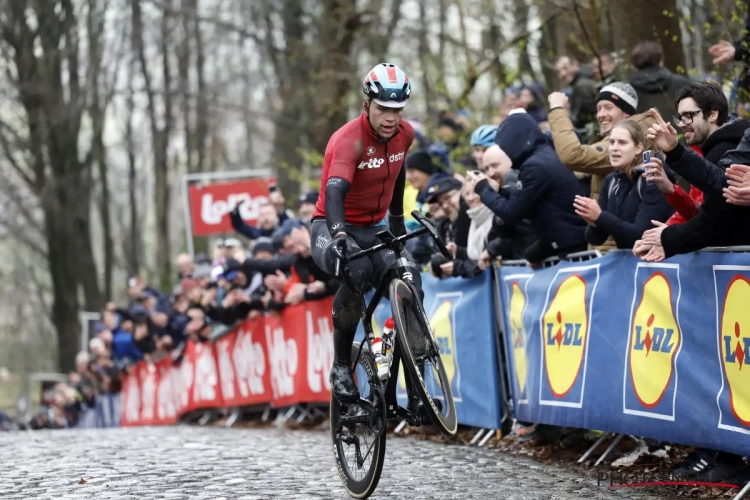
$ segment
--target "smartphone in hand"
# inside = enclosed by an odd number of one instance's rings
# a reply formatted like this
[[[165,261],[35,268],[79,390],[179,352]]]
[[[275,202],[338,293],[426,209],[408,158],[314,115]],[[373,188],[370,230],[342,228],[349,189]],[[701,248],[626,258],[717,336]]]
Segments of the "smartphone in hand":
[[[647,150],[642,153],[643,164],[644,166],[644,172],[645,170],[645,166],[646,164],[651,162],[651,150]],[[653,179],[653,175],[649,175],[646,179],[647,180],[647,184],[652,184],[654,183]]]

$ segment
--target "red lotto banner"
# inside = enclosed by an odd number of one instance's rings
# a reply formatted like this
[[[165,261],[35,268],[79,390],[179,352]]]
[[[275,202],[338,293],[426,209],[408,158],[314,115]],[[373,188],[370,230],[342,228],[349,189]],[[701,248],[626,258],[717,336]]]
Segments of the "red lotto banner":
[[[193,236],[208,236],[233,232],[229,215],[240,199],[246,195],[250,197],[250,201],[242,204],[240,208],[240,214],[245,222],[256,225],[261,204],[268,201],[269,193],[269,184],[276,180],[256,179],[241,180],[204,185],[197,183],[189,186],[189,202]]]
[[[333,346],[331,316],[332,298],[287,307],[280,315],[274,314],[242,322],[228,334],[212,343],[188,342],[180,365],[175,365],[170,357],[151,364],[143,361],[136,365],[134,372],[122,382],[122,426],[174,424],[182,415],[195,410],[269,404],[280,407],[303,403],[328,403],[330,396],[329,371],[333,361]]]

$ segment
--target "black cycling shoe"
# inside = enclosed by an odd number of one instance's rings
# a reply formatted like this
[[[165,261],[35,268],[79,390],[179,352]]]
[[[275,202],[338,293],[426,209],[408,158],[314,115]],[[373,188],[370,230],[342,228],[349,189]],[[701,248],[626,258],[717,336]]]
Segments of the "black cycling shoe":
[[[358,402],[360,398],[359,392],[353,378],[352,372],[348,366],[334,362],[330,374],[330,380],[334,397],[341,402]]]

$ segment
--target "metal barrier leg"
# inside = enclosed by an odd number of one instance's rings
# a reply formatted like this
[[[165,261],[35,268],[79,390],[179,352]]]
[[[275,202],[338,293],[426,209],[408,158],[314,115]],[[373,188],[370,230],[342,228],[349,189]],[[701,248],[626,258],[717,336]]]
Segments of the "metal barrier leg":
[[[491,437],[495,434],[495,430],[493,429],[488,429],[486,434],[483,439],[479,442],[478,446],[480,447],[484,446]]]
[[[471,443],[468,444],[473,445],[478,442],[481,438],[485,431],[486,430],[482,428],[476,433],[474,437],[470,442]]]
[[[286,412],[286,413],[282,415],[280,414],[277,418],[275,424],[275,425],[280,426],[284,425],[293,415],[297,409],[296,406],[291,406]]]
[[[594,464],[595,467],[599,465],[603,462],[606,458],[614,449],[624,436],[624,434],[618,434],[611,444]]]
[[[733,499],[734,500],[740,500],[746,497],[749,492],[750,494],[750,482],[748,482],[744,487]]]
[[[207,424],[210,420],[212,416],[212,411],[210,410],[206,410],[198,421],[198,425],[203,426]]]
[[[225,423],[226,428],[227,427],[231,427],[239,419],[240,415],[240,410],[237,408],[232,408],[228,417]]]
[[[584,454],[577,462],[579,464],[584,462],[596,449],[608,436],[609,438],[609,434],[603,434]]]
[[[304,408],[300,406],[300,407],[296,408],[300,411],[300,416],[296,419],[296,423],[301,423],[306,419],[312,417],[311,413],[310,408]]]
[[[264,411],[261,417],[261,421],[264,422],[265,422],[269,419],[271,411],[271,407],[269,404]]]

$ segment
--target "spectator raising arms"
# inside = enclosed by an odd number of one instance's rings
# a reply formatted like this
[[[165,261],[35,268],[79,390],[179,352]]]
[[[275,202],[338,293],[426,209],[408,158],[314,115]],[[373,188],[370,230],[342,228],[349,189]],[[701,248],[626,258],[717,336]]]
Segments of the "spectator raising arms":
[[[742,138],[745,130],[750,127],[750,120],[738,119],[728,122],[729,112],[727,100],[720,86],[713,82],[693,82],[680,89],[675,96],[675,104],[679,113],[673,119],[676,125],[682,128],[686,143],[695,151],[703,156],[712,164],[717,164],[725,153],[738,145]],[[655,183],[677,212],[667,221],[668,225],[683,223],[697,215],[703,200],[703,193],[697,186],[691,186],[688,193],[679,186],[672,183],[666,176],[663,169],[659,169],[655,178]]]
[[[592,245],[600,245],[611,235],[620,249],[631,248],[644,232],[652,227],[652,221],[665,222],[673,212],[667,201],[654,184],[649,184],[634,170],[641,162],[645,139],[639,124],[632,120],[623,120],[615,125],[610,135],[609,153],[611,165],[616,170],[606,177],[598,202],[578,195],[574,203],[576,212],[589,224],[586,230],[586,238]]]

